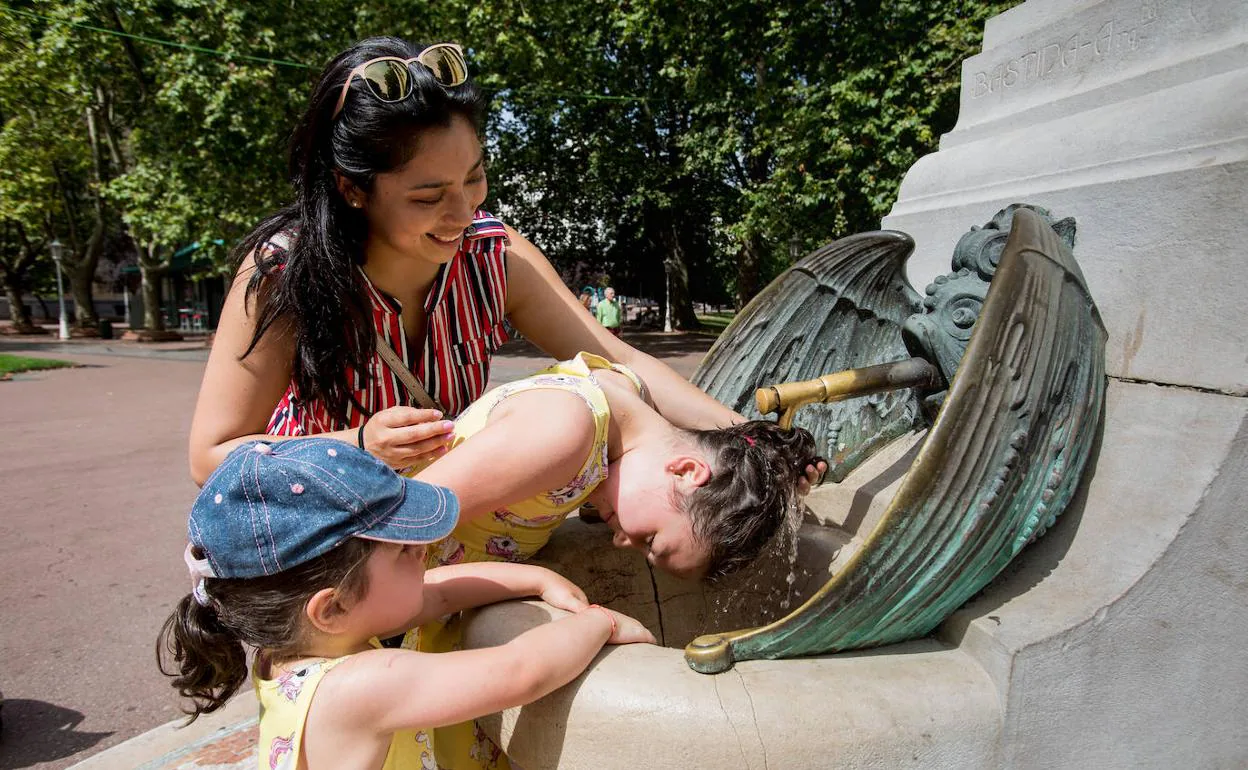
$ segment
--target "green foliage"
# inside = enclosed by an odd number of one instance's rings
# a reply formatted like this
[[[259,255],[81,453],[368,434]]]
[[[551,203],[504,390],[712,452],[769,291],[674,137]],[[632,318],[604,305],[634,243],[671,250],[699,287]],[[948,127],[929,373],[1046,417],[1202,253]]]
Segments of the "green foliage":
[[[0,188],[3,214],[40,239],[75,228],[84,240],[98,202],[106,225],[166,254],[192,241],[233,243],[261,218],[291,198],[285,172],[286,141],[320,67],[351,41],[377,33],[466,43],[475,75],[490,99],[486,136],[491,166],[491,207],[537,243],[566,274],[605,272],[623,293],[662,297],[665,273],[688,272],[691,297],[719,302],[788,266],[794,245],[803,251],[852,232],[875,228],[891,205],[904,172],[956,119],[960,61],[976,52],[985,20],[1016,2],[826,1],[636,0],[615,4],[538,0],[523,1],[326,0],[313,6],[263,0],[241,4],[227,0],[18,0],[0,9]],[[94,157],[86,114],[91,111],[113,131],[101,159]]]
[[[752,247],[765,278],[790,264],[792,244],[803,252],[842,235],[875,228],[891,206],[904,171],[921,155],[935,150],[938,136],[952,127],[956,114],[960,61],[976,52],[985,19],[1016,3],[789,2],[640,0],[593,11],[564,3],[525,3],[522,10],[488,15],[487,27],[472,29],[494,80],[530,86],[499,93],[491,133],[495,143],[494,181],[514,219],[528,227],[556,260],[604,262],[619,284],[650,272],[674,245],[662,233],[675,222],[699,299],[717,300],[734,287],[736,265]],[[638,95],[638,101],[604,101],[565,95],[576,94]],[[489,40],[492,24],[508,31]]]

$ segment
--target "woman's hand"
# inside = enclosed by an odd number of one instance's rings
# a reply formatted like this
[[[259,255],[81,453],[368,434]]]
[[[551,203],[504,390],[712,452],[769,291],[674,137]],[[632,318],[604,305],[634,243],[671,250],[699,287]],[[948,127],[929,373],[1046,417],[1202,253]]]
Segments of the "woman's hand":
[[[365,424],[363,435],[363,445],[366,450],[394,469],[404,469],[422,460],[430,461],[445,454],[454,426],[453,422],[442,419],[441,411],[403,406],[396,406],[375,413]]]
[[[578,612],[588,607],[589,603],[586,596],[580,587],[563,577],[552,571],[543,569],[544,574],[540,595],[541,599],[552,606],[570,612]]]
[[[800,496],[806,496],[819,481],[826,472],[828,467],[826,462],[821,461],[816,465],[807,465],[805,471],[805,476],[799,479],[797,483],[797,491]]]
[[[609,614],[614,621],[612,634],[607,643],[612,644],[625,644],[640,643],[657,644],[657,640],[649,630],[637,620],[631,617],[607,608],[595,606],[595,609],[600,609]]]

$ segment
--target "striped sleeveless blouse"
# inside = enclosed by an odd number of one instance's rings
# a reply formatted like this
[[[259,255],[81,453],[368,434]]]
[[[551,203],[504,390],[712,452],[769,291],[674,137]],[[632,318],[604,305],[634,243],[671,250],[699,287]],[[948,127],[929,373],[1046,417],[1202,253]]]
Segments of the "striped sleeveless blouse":
[[[478,209],[455,257],[440,269],[425,303],[427,326],[425,344],[408,340],[402,327],[400,303],[374,286],[361,269],[376,329],[450,418],[459,414],[484,391],[489,375],[491,355],[508,337],[504,326],[506,291],[506,248],[508,243],[502,221]],[[363,373],[350,368],[343,374],[349,382],[353,403],[348,404],[346,422],[332,417],[322,403],[301,398],[293,381],[278,403],[265,432],[270,435],[299,436],[358,427],[374,413],[397,405],[416,405],[403,384],[376,352]],[[280,249],[283,245],[270,242],[269,248]]]

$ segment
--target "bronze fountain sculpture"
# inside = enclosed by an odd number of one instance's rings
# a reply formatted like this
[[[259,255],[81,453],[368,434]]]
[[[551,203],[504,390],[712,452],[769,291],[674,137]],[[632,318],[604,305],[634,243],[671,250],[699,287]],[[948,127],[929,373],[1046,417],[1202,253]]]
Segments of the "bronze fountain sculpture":
[[[756,390],[757,413],[781,412],[780,421],[810,429],[829,458],[828,480],[838,482],[884,445],[905,434],[926,429],[924,444],[887,511],[853,557],[812,597],[785,617],[762,627],[700,636],[686,647],[685,659],[696,672],[713,673],[729,669],[736,660],[793,657],[878,646],[926,635],[998,574],[1029,543],[1051,526],[1076,493],[1103,409],[1105,331],[1073,254],[1075,223],[1069,219],[1052,224],[1043,210],[1015,203],[963,237],[955,250],[952,272],[935,280],[922,300],[905,281],[902,269],[914,246],[905,233],[879,232],[850,236],[815,251],[785,273],[745,308],[700,365],[693,381],[731,407],[746,412],[759,382],[785,383]]]

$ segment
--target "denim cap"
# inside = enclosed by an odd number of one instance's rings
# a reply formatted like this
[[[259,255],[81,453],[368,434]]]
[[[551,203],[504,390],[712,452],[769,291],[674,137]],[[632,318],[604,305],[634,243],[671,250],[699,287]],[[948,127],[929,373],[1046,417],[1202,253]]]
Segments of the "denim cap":
[[[205,483],[190,512],[187,563],[194,576],[224,578],[255,578],[283,571],[326,553],[350,537],[406,544],[427,544],[448,536],[457,522],[459,505],[451,490],[400,476],[374,456],[348,443],[326,438],[303,438],[269,443],[260,441],[243,444],[232,451]]]

